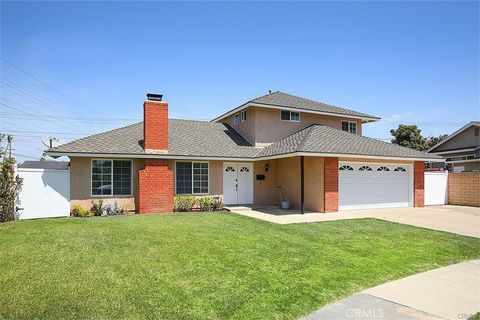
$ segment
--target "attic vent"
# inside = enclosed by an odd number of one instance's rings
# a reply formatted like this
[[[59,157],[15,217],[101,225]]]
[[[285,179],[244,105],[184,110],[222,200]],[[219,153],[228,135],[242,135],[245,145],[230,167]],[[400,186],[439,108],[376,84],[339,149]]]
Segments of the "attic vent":
[[[164,94],[151,93],[147,93],[147,100],[152,101],[162,101],[163,95]]]

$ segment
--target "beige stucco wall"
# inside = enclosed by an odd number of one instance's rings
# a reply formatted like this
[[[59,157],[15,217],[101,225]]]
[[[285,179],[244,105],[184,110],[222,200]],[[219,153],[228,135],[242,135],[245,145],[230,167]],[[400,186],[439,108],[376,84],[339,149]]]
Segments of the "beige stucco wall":
[[[262,161],[254,162],[254,186],[253,190],[254,194],[254,204],[261,205],[267,205],[278,204],[280,195],[277,188],[278,184],[277,179],[277,163],[276,159],[271,161]],[[256,175],[265,175],[265,180],[256,180]],[[265,170],[266,163],[269,167],[267,172]]]
[[[284,186],[286,190],[286,195],[287,201],[289,201],[292,208],[300,208],[300,194],[301,190],[300,171],[300,157],[292,157],[290,158],[276,159],[277,175],[277,181],[278,185]],[[277,198],[280,203],[281,200],[281,195],[279,191]]]
[[[70,162],[71,207],[78,204],[87,209],[91,207],[93,201],[102,199],[105,204],[117,202],[118,204],[123,206],[128,210],[134,211],[136,207],[136,198],[138,187],[138,170],[144,168],[144,163],[143,159],[136,159],[132,160],[132,168],[133,172],[132,179],[133,190],[132,191],[133,195],[129,196],[91,196],[91,158],[71,157]]]
[[[248,141],[252,144],[255,144],[255,126],[256,108],[248,108],[244,110],[246,110],[247,114],[247,120],[237,125],[234,124],[234,114],[221,120],[219,120],[223,123],[227,123],[233,127],[237,131]]]
[[[362,120],[336,117],[300,112],[300,122],[284,121],[280,120],[281,110],[265,108],[256,108],[255,117],[255,139],[256,145],[260,146],[272,143],[312,124],[320,124],[339,129],[341,129],[341,122],[345,120],[357,122],[357,134],[362,135]]]
[[[324,157],[304,157],[304,180],[304,209],[308,211],[312,211],[323,212],[324,208]]]
[[[247,120],[237,125],[234,124],[234,114],[219,121],[230,124],[233,128],[241,134],[251,143],[257,146],[265,146],[287,136],[312,124],[320,124],[332,127],[337,129],[341,129],[341,121],[353,121],[357,123],[357,134],[362,135],[362,121],[358,119],[354,119],[346,117],[337,117],[300,112],[300,122],[284,121],[280,120],[281,111],[277,109],[254,107],[250,107],[246,109],[247,113]]]

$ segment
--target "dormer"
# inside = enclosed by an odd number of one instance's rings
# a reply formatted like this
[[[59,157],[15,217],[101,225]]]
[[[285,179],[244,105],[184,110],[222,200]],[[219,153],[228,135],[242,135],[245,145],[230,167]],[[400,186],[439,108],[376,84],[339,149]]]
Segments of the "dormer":
[[[212,122],[218,122],[227,123],[246,138],[249,142],[258,147],[264,147],[312,124],[319,124],[347,131],[353,134],[362,134],[362,124],[379,120],[380,118],[363,113],[318,102],[287,94],[277,91],[258,98],[253,99],[238,107],[233,109],[218,117],[212,120]]]

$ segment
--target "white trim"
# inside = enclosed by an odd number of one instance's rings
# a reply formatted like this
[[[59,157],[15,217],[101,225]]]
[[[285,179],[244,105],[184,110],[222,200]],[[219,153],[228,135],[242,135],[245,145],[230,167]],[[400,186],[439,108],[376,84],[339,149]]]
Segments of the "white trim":
[[[446,138],[435,145],[426,151],[427,152],[429,152],[433,150],[439,146],[446,142],[460,133],[464,131],[472,126],[479,126],[480,124],[480,122],[476,121],[471,121],[471,122],[467,124],[461,128],[451,134]]]
[[[288,122],[292,122],[299,123],[300,121],[300,112],[298,111],[292,111],[280,109],[280,121]],[[284,111],[288,111],[289,113],[289,118],[288,120],[282,119],[282,112]],[[298,113],[298,120],[292,120],[292,116],[290,115],[293,113]]]
[[[241,117],[240,113],[235,113],[233,117],[233,124],[234,126],[239,125],[242,121],[241,122]],[[236,123],[236,119],[237,115],[239,119],[239,121],[240,122]]]
[[[432,152],[432,154],[442,155],[443,154],[458,153],[474,151],[479,147],[475,147],[473,148],[460,149],[454,150],[444,151],[436,152]]]
[[[246,122],[247,120],[247,114],[246,110],[243,110],[240,112],[240,116],[241,122]]]
[[[341,121],[341,129],[342,131],[354,134],[358,134],[358,126],[357,122],[349,120],[343,119]],[[343,130],[343,123],[346,122],[348,123],[348,131]],[[354,123],[355,125],[355,133],[351,132],[351,124]]]
[[[345,118],[346,117],[354,119],[360,119],[365,122],[374,122],[380,120],[380,118],[374,118],[358,116],[341,114],[311,110],[298,108],[286,107],[274,105],[263,104],[259,103],[248,102],[223,114],[211,120],[210,122],[216,122],[229,116],[237,112],[250,107],[258,107],[274,109],[280,109],[297,112],[310,113],[315,114],[326,115],[336,117],[341,117]]]
[[[392,157],[384,156],[362,155],[331,153],[320,153],[298,152],[292,152],[278,155],[254,158],[246,157],[240,157],[236,158],[230,157],[219,157],[197,156],[183,156],[163,154],[108,154],[86,153],[58,153],[57,156],[78,157],[98,157],[119,158],[123,158],[130,159],[134,158],[145,159],[162,159],[202,161],[211,161],[215,160],[230,161],[244,161],[251,162],[299,156],[331,157],[343,157],[367,159],[384,159],[397,160],[414,161],[437,162],[445,162],[445,159],[418,158],[406,157]],[[47,155],[56,155],[52,152],[48,152]]]
[[[114,195],[113,192],[114,187],[113,184],[114,184],[113,179],[113,159],[105,158],[93,158],[91,159],[90,160],[90,194],[92,198],[96,198],[127,197],[132,197],[133,195],[133,162],[130,158],[130,160],[116,160],[119,161],[130,161],[131,170],[130,171],[130,181],[131,179],[130,188],[130,194],[124,195]],[[93,195],[93,185],[92,187],[93,181],[92,177],[93,175],[93,161],[96,160],[111,161],[111,194]]]
[[[189,162],[191,163],[192,175],[192,182],[191,189],[192,193],[188,194],[177,194],[180,195],[193,195],[191,196],[209,195],[210,193],[210,168],[209,161],[201,161],[175,160],[174,173],[174,189],[175,187],[174,194],[176,197],[177,193],[177,181],[176,176],[177,162]],[[193,192],[194,188],[193,181],[194,183],[193,174],[193,163],[207,163],[207,168],[208,172],[207,177],[207,193],[195,193]]]

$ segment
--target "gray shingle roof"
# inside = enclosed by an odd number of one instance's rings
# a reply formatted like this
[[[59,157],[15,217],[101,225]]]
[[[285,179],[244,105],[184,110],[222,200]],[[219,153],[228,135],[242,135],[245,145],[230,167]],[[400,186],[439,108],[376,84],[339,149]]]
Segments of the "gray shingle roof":
[[[207,158],[211,157],[230,158],[258,158],[299,152],[373,156],[431,159],[444,159],[439,156],[418,151],[409,148],[354,134],[326,126],[315,124],[298,131],[262,149],[255,148],[228,124],[188,120],[169,119],[169,156],[190,156]],[[81,153],[104,154],[147,155],[143,148],[143,121],[132,125],[79,139],[47,150],[56,153]]]
[[[253,157],[258,151],[236,131],[227,124],[188,120],[169,119],[169,150],[168,155],[181,156],[216,157],[229,157],[234,158]],[[146,154],[143,148],[143,122],[142,122],[110,131],[86,137],[49,149],[48,152],[79,153],[125,154]]]
[[[31,169],[38,169],[63,170],[67,170],[69,165],[69,161],[24,161],[23,163],[18,165],[18,168]]]
[[[251,102],[273,106],[294,108],[294,109],[315,111],[329,113],[369,118],[374,119],[380,119],[378,117],[363,113],[339,107],[315,101],[292,95],[278,91],[258,98],[254,99],[249,102]]]
[[[266,157],[276,155],[298,152],[336,154],[374,156],[432,159],[442,159],[441,157],[393,144],[347,132],[322,125],[314,124],[280,140],[266,147],[257,154],[256,157]]]

